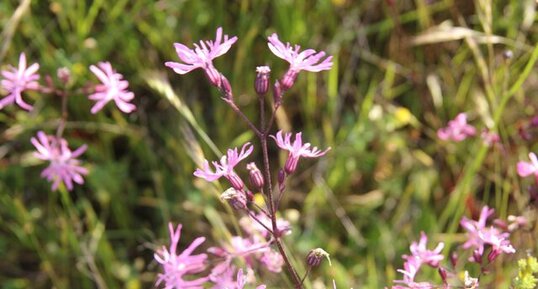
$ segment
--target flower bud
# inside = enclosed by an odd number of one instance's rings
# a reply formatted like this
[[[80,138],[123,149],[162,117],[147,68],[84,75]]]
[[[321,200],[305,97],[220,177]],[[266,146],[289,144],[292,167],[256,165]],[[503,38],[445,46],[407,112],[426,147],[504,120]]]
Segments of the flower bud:
[[[479,250],[475,250],[474,252],[473,250],[473,261],[479,264],[483,263],[482,262],[482,255],[477,251]]]
[[[69,82],[71,75],[70,70],[66,67],[62,67],[57,70],[57,76],[64,85],[65,85]]]
[[[273,94],[274,106],[277,107],[281,105],[282,99],[282,91],[281,86],[279,81],[276,81],[273,87]]]
[[[452,267],[456,267],[458,260],[458,254],[455,252],[454,252],[450,255],[449,259],[452,266]]]
[[[291,88],[294,84],[298,75],[298,72],[290,69],[291,70],[288,70],[282,78],[280,82],[281,84],[281,89],[284,91],[286,91]]]
[[[261,172],[257,167],[255,163],[251,162],[246,167],[249,172],[249,178],[250,182],[253,187],[253,188],[258,189],[258,190],[264,186],[264,180],[263,176]]]
[[[220,74],[221,84],[220,83],[220,88],[225,98],[230,100],[233,98],[232,89],[230,83],[226,77],[224,75]]]
[[[282,192],[285,190],[285,186],[286,174],[284,170],[280,169],[278,172],[278,178],[277,176],[279,191]]]
[[[260,66],[256,68],[257,75],[255,81],[255,90],[258,95],[264,95],[268,92],[269,86],[269,82],[270,70],[269,66]]]
[[[220,198],[224,201],[228,202],[228,204],[235,209],[238,210],[246,209],[247,207],[247,202],[245,194],[233,188],[229,188],[221,194]]]
[[[448,284],[447,279],[447,273],[446,269],[442,268],[444,267],[439,267],[438,270],[438,272],[442,279],[444,285],[447,285]]]
[[[327,258],[330,264],[329,254],[327,252],[320,248],[315,248],[317,249],[312,249],[308,254],[306,258],[306,262],[309,267],[316,267],[320,265],[323,258]]]

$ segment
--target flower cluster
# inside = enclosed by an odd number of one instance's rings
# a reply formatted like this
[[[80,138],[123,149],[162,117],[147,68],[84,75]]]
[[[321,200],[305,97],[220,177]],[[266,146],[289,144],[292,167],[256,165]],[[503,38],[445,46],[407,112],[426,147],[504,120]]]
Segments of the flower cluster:
[[[246,279],[242,270],[235,267],[234,260],[239,258],[247,267],[247,276],[257,265],[273,272],[280,272],[286,263],[295,285],[302,288],[302,282],[290,263],[286,261],[285,252],[281,243],[281,238],[290,232],[289,222],[277,218],[278,207],[285,190],[286,177],[296,171],[300,157],[316,158],[324,155],[331,149],[321,150],[302,141],[302,133],[297,133],[292,143],[292,134],[279,131],[274,135],[268,135],[275,118],[276,110],[281,106],[283,93],[292,87],[300,71],[318,72],[332,68],[332,57],[311,49],[300,51],[300,47],[282,43],[276,34],[269,35],[268,48],[277,56],[287,61],[290,65],[287,71],[273,86],[273,114],[268,123],[262,116],[260,127],[256,126],[243,114],[234,101],[231,86],[226,77],[214,67],[213,60],[227,52],[237,40],[236,36],[230,37],[224,35],[221,27],[218,27],[214,41],[201,41],[192,49],[181,43],[174,44],[178,57],[182,62],[168,62],[164,64],[178,74],[185,74],[199,68],[203,69],[211,85],[217,87],[222,94],[222,99],[244,120],[261,142],[264,163],[262,171],[254,162],[247,163],[246,168],[251,187],[246,186],[243,180],[236,171],[238,164],[253,153],[253,146],[248,142],[240,148],[231,148],[217,161],[204,160],[200,168],[195,169],[194,176],[213,182],[223,177],[232,185],[221,194],[221,199],[236,210],[247,214],[240,221],[246,234],[242,236],[234,236],[220,247],[212,247],[207,251],[218,260],[207,278],[213,284],[213,288],[243,288]],[[273,190],[267,145],[269,136],[274,139],[279,148],[288,152],[288,158],[283,168],[278,171],[278,197]],[[260,66],[255,69],[257,73],[254,86],[260,102],[260,108],[264,113],[265,96],[270,89],[270,75],[271,69],[267,66]],[[253,201],[253,192],[260,192],[266,206],[265,210]],[[310,258],[310,262],[318,264],[317,260]],[[273,248],[276,243],[278,251]],[[266,288],[262,285],[257,288]]]
[[[231,263],[232,257],[243,256],[256,253],[259,249],[268,250],[267,244],[250,244],[246,242],[240,237],[234,237],[232,240],[234,250],[233,253],[221,248],[209,248],[208,252],[224,258],[224,261],[219,262],[211,271],[208,276],[203,276],[208,264],[208,255],[204,253],[200,254],[193,254],[196,249],[205,241],[205,237],[198,237],[184,250],[178,254],[178,246],[181,234],[182,225],[180,223],[175,230],[171,223],[169,224],[170,242],[169,248],[163,247],[155,252],[154,257],[157,262],[162,266],[163,272],[158,275],[156,285],[166,289],[202,289],[208,283],[212,284],[211,288],[232,289],[243,289],[246,283],[253,279],[252,271],[249,267],[246,271],[251,273],[249,278],[243,273],[243,269],[237,270],[235,266]],[[256,289],[264,289],[266,285],[259,285]]]
[[[62,115],[57,130],[56,136],[48,135],[41,131],[30,141],[38,151],[34,154],[37,158],[51,162],[49,166],[40,175],[52,183],[52,190],[57,190],[62,182],[68,190],[72,190],[75,183],[84,184],[84,176],[88,174],[88,170],[80,165],[80,161],[76,159],[87,149],[86,144],[73,152],[69,149],[67,140],[62,137],[67,120],[67,107],[68,93],[67,88],[71,75],[69,69],[62,67],[57,70],[58,82],[65,86],[57,88],[49,75],[46,76],[46,85],[39,85],[40,76],[37,72],[40,66],[37,62],[27,66],[26,54],[20,53],[18,67],[9,66],[6,70],[1,70],[2,79],[0,83],[0,88],[9,94],[0,100],[0,110],[13,102],[23,109],[29,111],[33,109],[32,105],[25,102],[22,97],[22,93],[29,90],[34,90],[44,94],[53,94],[62,97]],[[90,111],[94,114],[101,110],[106,103],[113,100],[121,111],[128,113],[134,111],[136,107],[131,102],[135,95],[127,90],[128,84],[121,74],[117,73],[109,62],[103,62],[88,67],[102,83],[91,86],[93,91],[88,97],[96,102]]]

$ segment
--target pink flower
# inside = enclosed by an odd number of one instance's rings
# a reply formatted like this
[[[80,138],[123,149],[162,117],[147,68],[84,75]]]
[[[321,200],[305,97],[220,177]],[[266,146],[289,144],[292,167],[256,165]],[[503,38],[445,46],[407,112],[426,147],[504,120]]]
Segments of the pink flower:
[[[261,264],[265,266],[269,271],[277,273],[281,272],[284,265],[284,261],[280,253],[276,251],[272,250],[268,250],[264,252],[263,253],[259,260],[260,260]]]
[[[484,129],[481,134],[481,137],[485,145],[490,146],[500,142],[500,136],[496,133],[495,132]]]
[[[422,263],[428,264],[432,267],[437,267],[440,261],[445,257],[440,253],[444,247],[444,243],[440,242],[434,250],[429,250],[426,248],[427,240],[427,235],[423,232],[421,232],[421,237],[419,243],[413,242],[410,247],[410,250],[413,256],[417,258]]]
[[[438,137],[442,140],[451,140],[456,142],[460,142],[470,136],[474,136],[476,132],[475,128],[467,123],[467,117],[465,113],[461,113],[456,116],[454,120],[449,121],[448,126],[444,128],[439,129],[437,132]]]
[[[216,36],[215,41],[200,41],[200,44],[194,44],[195,49],[191,49],[180,43],[173,43],[179,58],[184,63],[172,62],[166,62],[165,65],[169,67],[179,74],[185,74],[197,68],[202,68],[213,85],[220,87],[221,85],[221,76],[220,74],[213,65],[212,60],[226,53],[237,40],[237,36],[228,39],[228,35],[224,35],[224,39],[222,39],[222,27],[219,27],[216,32]]]
[[[518,174],[522,177],[526,177],[533,174],[538,182],[538,159],[536,155],[536,154],[531,152],[529,155],[530,162],[519,161],[517,164],[517,170]]]
[[[322,51],[318,52],[312,49],[307,49],[301,52],[300,52],[300,46],[298,45],[293,46],[289,43],[284,44],[284,43],[280,41],[277,34],[275,33],[268,37],[268,48],[278,57],[285,60],[291,64],[287,72],[281,81],[282,89],[287,90],[293,85],[298,74],[302,70],[317,72],[324,70],[329,70],[332,66],[332,56],[329,56],[323,59],[326,53]]]
[[[91,113],[94,114],[101,110],[109,101],[114,100],[118,108],[125,113],[129,113],[135,110],[136,106],[129,102],[135,97],[133,93],[127,90],[129,81],[123,80],[123,76],[114,70],[109,62],[101,62],[97,64],[97,66],[91,64],[90,69],[102,83],[95,86],[95,93],[91,94],[88,99],[97,101],[91,109]]]
[[[282,149],[290,151],[284,168],[287,174],[290,174],[294,172],[297,166],[300,157],[307,157],[311,158],[318,157],[325,155],[331,148],[330,147],[323,151],[319,150],[316,146],[311,148],[311,143],[302,143],[302,133],[297,133],[294,141],[292,144],[291,139],[292,133],[286,133],[284,137],[281,130],[275,136],[271,136],[276,142],[277,146],[278,146]]]
[[[253,152],[253,147],[249,142],[243,145],[240,154],[237,148],[232,149],[228,149],[226,156],[222,156],[220,162],[213,161],[212,163],[215,168],[214,172],[210,167],[209,162],[205,160],[202,168],[198,168],[194,173],[194,176],[205,179],[210,182],[217,180],[221,177],[225,177],[231,184],[236,190],[240,191],[244,188],[244,184],[240,177],[233,170],[236,165],[242,160],[249,156]]]
[[[482,254],[483,252],[483,244],[482,240],[479,235],[479,232],[486,229],[486,222],[489,217],[494,213],[494,209],[491,209],[487,206],[482,208],[478,221],[471,220],[465,217],[464,216],[460,222],[461,226],[466,230],[468,235],[467,240],[462,246],[465,250],[471,247],[480,248],[479,253]]]
[[[205,270],[205,262],[207,258],[207,254],[192,255],[193,251],[206,240],[203,236],[195,239],[181,254],[177,255],[177,247],[180,238],[182,225],[178,225],[176,230],[174,231],[173,225],[169,222],[169,227],[171,243],[169,249],[163,246],[161,250],[157,251],[154,255],[155,260],[163,266],[163,273],[159,274],[156,283],[157,286],[164,282],[164,289],[204,289],[203,285],[208,279],[207,277],[195,278],[189,277],[188,280],[184,280],[185,275],[197,274]]]
[[[465,249],[473,247],[475,249],[473,258],[475,259],[482,256],[486,245],[491,245],[491,251],[488,257],[491,262],[502,252],[509,254],[515,252],[515,250],[508,240],[510,234],[506,232],[504,233],[492,226],[488,227],[486,226],[486,222],[489,217],[495,211],[485,206],[482,210],[478,221],[470,220],[465,217],[463,217],[460,223],[465,230],[467,230],[467,241],[461,246]],[[478,262],[481,260],[473,260]]]
[[[73,188],[73,182],[80,184],[84,183],[83,175],[87,174],[88,170],[80,165],[80,161],[75,158],[79,157],[87,148],[86,144],[73,151],[69,149],[67,141],[62,138],[58,138],[54,136],[48,135],[41,131],[37,132],[37,139],[32,136],[31,141],[37,150],[34,154],[35,157],[50,162],[49,166],[42,171],[41,176],[51,182],[53,182],[52,189],[54,191],[58,189],[59,185],[62,181],[70,192]]]
[[[40,76],[36,73],[39,68],[39,64],[35,63],[26,68],[26,58],[24,53],[20,53],[18,69],[11,66],[6,70],[1,71],[3,78],[0,83],[3,88],[9,93],[6,97],[0,100],[0,109],[12,103],[15,103],[24,109],[30,111],[32,106],[23,101],[21,93],[26,90],[37,90],[39,87],[38,80]]]

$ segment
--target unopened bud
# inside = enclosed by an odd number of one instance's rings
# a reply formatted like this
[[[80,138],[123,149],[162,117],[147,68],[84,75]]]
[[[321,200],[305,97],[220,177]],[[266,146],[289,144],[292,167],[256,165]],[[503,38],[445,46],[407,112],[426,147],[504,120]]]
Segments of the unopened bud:
[[[227,202],[232,207],[237,210],[241,210],[247,208],[247,202],[245,194],[233,188],[229,188],[221,194],[220,199]]]
[[[442,279],[444,285],[447,285],[448,284],[447,277],[447,273],[446,269],[442,268],[444,267],[439,267],[438,270],[438,272]]]
[[[452,266],[452,267],[456,267],[458,260],[458,254],[455,252],[453,252],[450,256],[450,262]]]
[[[281,82],[281,89],[284,91],[286,91],[290,89],[294,84],[298,75],[298,72],[290,69],[291,70],[288,70],[282,78],[280,82]]]
[[[258,189],[258,190],[264,186],[264,180],[263,176],[261,172],[257,167],[255,163],[251,162],[246,167],[249,172],[249,178],[250,182],[253,187],[253,188]]]
[[[285,190],[285,184],[286,174],[284,170],[280,169],[278,172],[278,181],[279,191],[282,192]]]
[[[260,66],[256,68],[257,75],[255,81],[255,90],[258,95],[264,95],[268,92],[269,88],[269,82],[270,70],[269,66]]]
[[[330,264],[329,254],[327,252],[320,248],[315,248],[317,249],[312,249],[308,254],[306,258],[306,262],[309,267],[316,267],[320,265],[323,258],[327,258]]]
[[[479,264],[483,263],[482,262],[482,255],[477,251],[479,250],[475,250],[474,252],[473,250],[473,261]]]
[[[506,50],[503,52],[503,56],[505,60],[509,60],[513,58],[513,51],[511,50]]]
[[[273,94],[274,106],[277,107],[281,105],[282,99],[282,90],[279,81],[276,81],[273,87]]]
[[[64,85],[68,83],[70,79],[71,75],[70,70],[66,67],[62,67],[57,70],[57,76]]]
[[[220,76],[221,81],[220,88],[225,98],[230,100],[233,98],[232,89],[230,83],[226,77],[221,74],[220,73],[221,78]]]

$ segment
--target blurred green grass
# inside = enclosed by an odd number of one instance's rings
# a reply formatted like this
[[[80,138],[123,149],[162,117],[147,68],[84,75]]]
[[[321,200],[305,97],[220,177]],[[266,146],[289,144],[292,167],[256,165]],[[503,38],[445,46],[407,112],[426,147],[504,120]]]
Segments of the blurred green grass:
[[[276,31],[281,39],[335,55],[335,66],[329,73],[301,74],[296,85],[285,97],[285,108],[277,119],[279,127],[301,132],[314,145],[334,147],[329,156],[317,162],[301,161],[302,173],[292,179],[284,203],[285,215],[293,219],[295,231],[288,241],[299,264],[310,248],[322,247],[331,254],[333,266],[324,265],[313,273],[309,287],[336,279],[339,288],[381,288],[397,278],[396,269],[401,266],[401,255],[423,230],[433,235],[431,241],[455,242],[463,237],[453,228],[464,210],[475,212],[486,201],[495,206],[502,217],[525,210],[526,191],[514,172],[515,162],[535,147],[517,138],[518,122],[535,114],[538,78],[531,72],[523,85],[513,86],[528,64],[537,36],[535,0],[487,1],[483,0],[405,1],[300,0],[250,1],[142,1],[31,1],[17,23],[12,16],[21,2],[10,0],[0,2],[0,24],[5,55],[0,54],[0,65],[15,64],[22,50],[32,62],[41,63],[40,73],[54,74],[57,67],[66,65],[73,73],[73,87],[80,87],[92,78],[86,67],[105,59],[127,78],[136,96],[137,112],[127,116],[112,108],[94,116],[89,113],[90,102],[81,92],[70,95],[66,136],[75,147],[86,142],[90,147],[84,158],[92,170],[85,184],[70,192],[50,192],[49,184],[38,176],[43,166],[32,162],[30,138],[38,130],[53,131],[60,114],[60,101],[49,96],[30,94],[36,109],[30,115],[10,107],[0,111],[0,253],[0,283],[3,288],[150,288],[155,280],[156,263],[152,261],[152,249],[167,241],[166,222],[184,223],[183,243],[203,234],[209,236],[208,247],[229,235],[222,223],[234,234],[235,217],[215,196],[221,188],[193,180],[192,173],[202,158],[214,159],[217,151],[238,145],[252,137],[242,125],[222,125],[222,120],[234,117],[199,71],[183,76],[172,74],[162,63],[177,59],[172,45],[175,41],[189,44],[200,39],[211,39],[217,26],[240,39],[229,53],[215,61],[219,70],[231,80],[238,104],[255,120],[257,105],[252,89],[256,65],[271,65],[274,77],[282,74],[287,66],[268,51],[265,37]],[[434,132],[460,111],[467,111],[478,127],[498,127],[506,150],[481,151],[485,160],[479,160],[480,140],[448,145],[437,140]],[[510,87],[514,89],[499,123],[493,119]],[[282,286],[280,275],[267,280],[270,289]],[[453,27],[462,27],[479,34],[460,36]],[[498,288],[507,288],[511,276],[500,279]],[[507,48],[515,55],[510,61],[502,57]],[[498,44],[490,35],[504,37]],[[176,95],[166,90],[168,81]],[[437,274],[426,271],[424,278]]]

